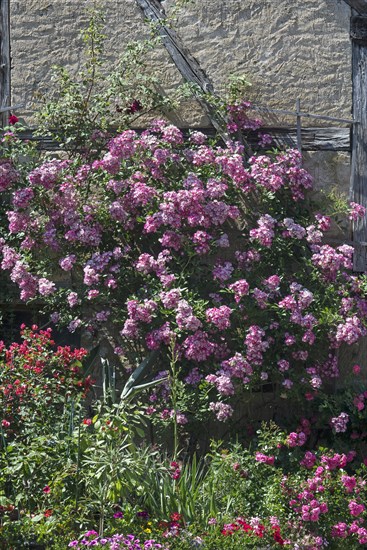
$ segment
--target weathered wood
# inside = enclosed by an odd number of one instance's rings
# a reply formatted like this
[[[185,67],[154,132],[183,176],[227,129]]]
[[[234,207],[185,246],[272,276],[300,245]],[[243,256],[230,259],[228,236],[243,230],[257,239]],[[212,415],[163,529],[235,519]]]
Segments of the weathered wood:
[[[349,128],[337,128],[333,127],[327,128],[308,127],[301,130],[302,145],[303,151],[350,151],[350,132]],[[297,132],[295,128],[285,127],[273,127],[267,126],[259,129],[260,132],[270,134],[273,138],[276,145],[279,146],[296,147],[297,143]],[[60,144],[49,137],[42,137],[35,135],[35,130],[27,130],[20,134],[21,139],[33,141],[38,143],[39,149],[50,151],[56,151],[61,149]],[[187,128],[181,129],[187,136],[190,130],[199,131],[210,137],[214,137],[216,133],[214,129],[197,127],[192,129]],[[256,145],[258,139],[256,133],[246,138],[250,145]],[[139,128],[134,131],[141,132],[145,129]]]
[[[350,32],[350,36],[352,40],[361,44],[367,45],[367,16],[353,16],[351,19]]]
[[[136,0],[137,4],[143,12],[146,18],[154,25],[162,40],[162,42],[182,76],[187,82],[195,84],[205,93],[214,94],[214,88],[212,83],[200,66],[198,62],[190,53],[184,45],[174,29],[170,28],[165,22],[165,13],[163,8],[158,0]],[[203,108],[212,124],[224,139],[228,138],[225,129],[226,126],[225,121],[205,98],[201,94],[197,94],[196,98]]]
[[[11,111],[22,108],[26,105],[24,104],[17,104],[15,105],[9,105],[5,107],[0,108],[0,113],[7,113],[10,111]]]
[[[9,0],[0,0],[0,107],[3,108],[10,105],[10,27],[9,4]],[[8,113],[3,111],[0,115],[1,126],[6,125],[8,120]]]
[[[302,127],[301,132],[302,151],[350,151],[350,128],[339,128],[329,127],[331,128]],[[297,143],[297,131],[293,128],[275,128],[265,127],[260,130],[270,134],[278,145],[287,145],[291,147],[296,147]]]
[[[353,94],[353,117],[357,122],[353,125],[352,138],[351,186],[351,200],[363,205],[367,208],[367,46],[361,44],[353,40],[352,43],[352,72]],[[353,239],[356,244],[354,256],[354,270],[358,272],[366,271],[367,267],[367,237],[367,216],[354,222],[353,233]]]
[[[367,15],[367,0],[344,0],[350,7],[354,9],[361,15]]]
[[[271,109],[264,106],[252,105],[251,110],[259,111],[261,113],[269,113],[287,115],[304,118],[310,118],[329,121],[339,122],[348,124],[352,124],[354,121],[351,119],[347,119],[330,116],[300,111],[296,111],[280,109]]]

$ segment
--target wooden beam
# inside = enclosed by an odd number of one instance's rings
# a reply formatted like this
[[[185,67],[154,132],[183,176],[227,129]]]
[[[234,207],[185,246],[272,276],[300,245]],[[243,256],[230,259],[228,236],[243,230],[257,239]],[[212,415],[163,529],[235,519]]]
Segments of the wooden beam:
[[[212,83],[203,70],[198,62],[190,53],[181,40],[174,29],[167,25],[164,9],[158,0],[136,0],[137,4],[142,11],[145,17],[154,25],[162,40],[162,42],[185,81],[195,84],[205,93],[209,93],[214,94],[214,88]],[[201,94],[197,94],[196,98],[203,108],[214,128],[221,134],[224,139],[229,139],[226,130],[226,123],[224,119]]]
[[[353,41],[359,44],[363,45],[367,45],[367,16],[362,16],[356,15],[351,17],[350,32],[350,36]]]
[[[361,15],[367,15],[367,0],[344,0],[351,8],[355,10]]]
[[[309,127],[303,127],[301,133],[303,151],[350,151],[350,132],[349,128],[341,128],[331,127],[327,128]],[[280,147],[296,147],[297,141],[297,133],[295,128],[267,126],[259,129],[259,132],[270,134],[273,138],[276,145]],[[60,144],[49,137],[43,136],[35,135],[35,130],[27,130],[20,134],[20,139],[37,142],[40,150],[56,151],[60,149]],[[210,137],[214,137],[216,133],[215,129],[194,127],[181,129],[186,136],[191,131],[199,131]],[[252,135],[246,136],[246,140],[250,145],[255,147],[258,141],[257,133]],[[135,131],[142,132],[145,128],[136,128]]]
[[[351,186],[351,200],[367,207],[367,43],[352,39],[352,68],[353,100],[353,117],[357,122],[353,125],[352,136]],[[354,270],[358,272],[366,271],[367,267],[367,216],[354,222],[353,233],[353,241],[355,242],[354,265]]]
[[[308,127],[302,127],[301,132],[302,151],[345,151],[347,152],[351,150],[350,137],[351,132],[349,128],[342,128],[330,127],[326,128]],[[287,146],[295,148],[297,145],[297,131],[295,128],[273,127],[264,127],[259,130],[263,133],[269,133],[273,138],[276,144],[280,146]]]
[[[10,105],[10,31],[9,0],[0,0],[0,108],[4,108]],[[0,120],[1,126],[7,125],[9,113],[7,111],[0,113]]]

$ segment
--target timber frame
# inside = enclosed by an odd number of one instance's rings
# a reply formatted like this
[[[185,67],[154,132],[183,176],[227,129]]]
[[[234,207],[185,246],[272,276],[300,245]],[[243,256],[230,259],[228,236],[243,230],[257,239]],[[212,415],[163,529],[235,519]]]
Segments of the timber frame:
[[[360,15],[366,15],[367,17],[367,1],[365,0],[344,0],[344,2],[350,6],[353,9]]]
[[[205,100],[205,93],[215,94],[213,84],[200,65],[185,46],[176,31],[166,24],[166,15],[162,5],[159,0],[134,0],[146,19],[153,25],[160,36],[163,44],[184,80],[194,85],[197,90],[196,99],[201,105],[216,132],[220,134],[225,141],[228,137],[225,130],[225,120],[216,113],[211,104]],[[301,140],[303,151],[351,151],[350,128],[340,127],[309,127],[301,129],[300,135],[297,135],[297,129],[290,127],[273,127],[267,126],[262,129],[272,135],[276,144],[281,145],[295,146]],[[10,34],[9,7],[11,0],[0,0],[0,28],[1,48],[0,77],[0,125],[6,125],[10,108]],[[46,136],[45,138],[34,137],[32,132],[24,132],[24,139],[38,140],[40,149],[49,150],[58,150],[58,145]],[[347,4],[356,9],[359,15],[367,12],[367,0],[345,0]],[[203,129],[205,133],[211,133],[211,129]],[[248,143],[251,147],[251,137]]]
[[[367,207],[367,0],[344,0],[351,8],[350,37],[352,41],[352,80],[353,86],[352,105],[353,121],[350,147],[351,151],[351,166],[350,199]],[[200,74],[203,74],[198,62],[190,56],[185,55],[186,51],[176,35],[172,37],[164,22],[164,12],[158,0],[135,0],[147,18],[156,25],[166,48],[176,66],[186,80],[196,81],[188,77],[187,64],[195,75],[200,68]],[[353,241],[355,249],[354,258],[354,270],[360,272],[367,271],[367,216],[356,222],[353,229]],[[212,85],[204,73],[204,78],[197,82],[203,91],[214,90]],[[326,129],[333,143],[335,129]],[[310,150],[324,150],[325,142]],[[297,139],[298,145],[302,137],[300,127],[298,127]],[[336,129],[339,134],[339,140],[342,129]],[[334,147],[330,150],[344,150]],[[316,131],[322,133],[321,128]]]
[[[8,118],[8,112],[6,109],[10,104],[11,91],[10,76],[11,72],[10,61],[10,0],[0,0],[0,125],[2,126],[6,125]]]
[[[352,70],[353,116],[357,122],[353,126],[351,147],[352,151],[351,160],[351,172],[350,195],[352,200],[367,207],[367,0],[351,0],[347,2],[352,8],[350,35],[352,42]],[[363,272],[367,270],[367,220],[366,216],[354,223],[353,238],[355,250],[354,257],[354,271]]]

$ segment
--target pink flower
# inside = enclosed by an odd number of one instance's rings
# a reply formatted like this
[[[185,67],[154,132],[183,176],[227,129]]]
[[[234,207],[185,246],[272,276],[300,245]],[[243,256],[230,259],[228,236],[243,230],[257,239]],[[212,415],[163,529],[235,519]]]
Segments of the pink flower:
[[[41,278],[38,283],[39,287],[39,291],[40,295],[44,296],[48,296],[56,291],[56,285],[51,281],[45,278]]]
[[[188,420],[185,414],[179,411],[176,411],[176,420],[177,424],[182,425],[184,425],[188,423]],[[170,416],[172,417],[170,418],[174,418],[175,412],[174,410],[171,410]]]
[[[288,435],[287,442],[286,442],[289,447],[294,447],[301,446],[306,442],[307,438],[304,432],[300,431],[302,432],[296,433],[297,432],[292,432]]]
[[[363,218],[364,217],[366,213],[366,209],[363,205],[353,202],[350,203],[351,209],[349,213],[349,219],[353,221],[357,221],[359,218]]]
[[[225,421],[230,417],[232,416],[233,412],[233,411],[232,407],[228,404],[221,402],[211,402],[209,405],[209,410],[216,412],[216,416],[219,421]]]
[[[224,262],[226,263],[216,265],[213,270],[213,278],[218,280],[222,282],[228,280],[231,276],[234,269],[232,263],[228,262]]]
[[[229,286],[229,289],[233,291],[235,295],[235,301],[238,303],[244,295],[248,295],[249,291],[249,285],[246,280],[242,279],[234,283]]]
[[[199,330],[192,335],[186,338],[182,345],[182,346],[185,351],[185,357],[190,360],[197,361],[197,362],[206,361],[213,353],[215,349],[215,345],[209,340],[207,333]]]
[[[264,147],[271,144],[273,140],[272,136],[269,134],[265,134],[259,133],[259,142],[258,142],[260,147]]]
[[[359,504],[355,501],[351,500],[348,506],[351,515],[356,517],[357,516],[361,515],[364,511],[365,510],[365,506],[363,504]]]
[[[202,327],[202,323],[194,314],[192,308],[186,300],[180,300],[177,305],[177,311],[176,320],[178,327],[182,330],[187,330],[195,332]]]
[[[356,478],[353,476],[342,475],[341,477],[341,481],[347,492],[349,493],[353,492],[354,487],[355,488],[357,481],[356,483]]]
[[[43,488],[43,493],[45,494],[49,494],[51,492],[51,488],[47,485]]]
[[[361,367],[360,366],[356,364],[355,366],[354,364],[352,371],[353,369],[353,373],[357,375],[360,374],[361,370]]]
[[[217,376],[212,374],[207,376],[206,379],[207,382],[215,384],[219,393],[226,396],[235,394],[234,393],[234,387],[231,380],[229,376],[223,375]]]
[[[221,306],[218,308],[210,308],[206,310],[206,318],[208,322],[213,324],[220,330],[224,330],[230,327],[230,317],[232,310],[227,306]]]
[[[69,323],[67,329],[68,327],[69,332],[74,333],[79,327],[82,323],[81,319],[76,318]]]
[[[258,240],[262,246],[269,248],[271,247],[273,239],[275,235],[274,228],[277,222],[269,214],[265,214],[258,219],[258,228],[250,230],[250,240]]]
[[[76,256],[72,254],[73,255],[69,255],[63,258],[59,261],[59,264],[62,269],[66,271],[70,271],[73,267],[74,264],[76,260]]]
[[[332,529],[332,537],[339,538],[346,538],[348,535],[348,527],[346,523],[340,522],[339,523],[333,526]]]
[[[303,459],[300,462],[301,465],[306,468],[309,469],[313,468],[316,462],[316,455],[314,454],[310,451],[306,451],[306,452]]]
[[[347,429],[347,424],[349,420],[349,415],[346,413],[342,412],[338,417],[333,417],[330,422],[336,433],[342,433],[346,431]]]
[[[269,465],[273,465],[275,461],[275,457],[273,456],[268,456],[260,452],[256,452],[255,456],[255,460],[258,462],[263,463]]]

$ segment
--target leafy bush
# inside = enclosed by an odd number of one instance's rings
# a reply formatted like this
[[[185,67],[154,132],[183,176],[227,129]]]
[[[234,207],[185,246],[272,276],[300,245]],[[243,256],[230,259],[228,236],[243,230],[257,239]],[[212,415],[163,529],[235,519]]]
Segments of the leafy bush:
[[[195,132],[186,142],[180,130],[160,120],[140,135],[129,129],[110,141],[108,153],[88,165],[79,160],[48,160],[31,171],[26,182],[21,178],[8,184],[7,191],[12,193],[12,209],[7,211],[9,225],[1,243],[2,267],[20,288],[23,300],[42,299],[53,309],[52,322],[66,323],[71,332],[83,327],[94,335],[107,335],[117,354],[130,368],[152,350],[160,350],[160,368],[147,376],[167,376],[172,363],[172,346],[179,361],[177,373],[150,396],[152,417],[169,418],[177,408],[181,425],[195,418],[195,410],[210,409],[221,422],[232,416],[236,398],[269,384],[286,399],[299,400],[307,411],[307,403],[326,394],[329,382],[339,377],[338,350],[342,344],[352,345],[365,335],[365,280],[351,274],[353,248],[344,244],[334,248],[321,240],[330,226],[330,217],[310,213],[303,193],[312,186],[310,177],[302,167],[298,151],[255,156],[245,163],[242,147],[234,142],[224,147],[207,144],[205,136]],[[181,383],[181,402],[168,409],[166,396],[171,394],[173,379]],[[349,215],[355,218],[363,214],[363,208],[354,205]],[[347,430],[347,420],[337,431]],[[63,285],[57,284],[63,272]]]
[[[122,380],[119,391],[108,394],[107,375],[102,401],[84,400],[92,383],[81,363],[86,351],[54,346],[50,330],[23,329],[22,344],[0,345],[1,467],[0,485],[1,511],[0,542],[4,548],[41,542],[50,548],[97,546],[116,548],[250,548],[287,546],[293,548],[354,548],[366,544],[366,458],[363,463],[367,395],[360,365],[344,368],[339,389],[341,348],[357,344],[367,333],[367,277],[353,274],[353,246],[332,246],[327,240],[333,215],[356,222],[367,213],[361,205],[336,201],[322,214],[310,198],[312,183],[298,151],[269,149],[272,137],[259,134],[259,152],[250,155],[245,139],[247,132],[257,133],[261,122],[251,117],[251,104],[236,95],[246,82],[232,81],[229,104],[212,96],[233,138],[224,144],[197,131],[185,133],[165,120],[155,120],[141,133],[129,128],[135,118],[166,102],[156,91],[153,80],[140,74],[144,67],[141,56],[153,42],[128,47],[119,69],[109,79],[103,74],[102,19],[96,13],[84,37],[88,46],[86,66],[78,80],[61,68],[55,97],[43,106],[41,131],[50,132],[60,145],[61,154],[45,154],[21,139],[22,125],[14,116],[1,141],[0,184],[0,267],[20,289],[20,298],[50,313],[50,322],[98,341],[107,340],[115,356],[100,358],[106,373],[117,368]],[[251,404],[264,389],[271,390],[280,428],[273,424],[257,433],[251,414]],[[214,441],[209,454],[195,458],[205,428],[210,438],[227,421],[226,446]],[[290,404],[293,415],[282,415],[280,402]],[[245,435],[242,428],[246,422],[252,432]],[[238,444],[229,443],[234,434]]]

